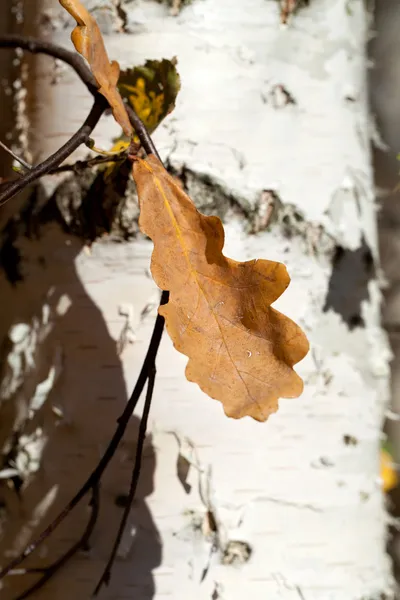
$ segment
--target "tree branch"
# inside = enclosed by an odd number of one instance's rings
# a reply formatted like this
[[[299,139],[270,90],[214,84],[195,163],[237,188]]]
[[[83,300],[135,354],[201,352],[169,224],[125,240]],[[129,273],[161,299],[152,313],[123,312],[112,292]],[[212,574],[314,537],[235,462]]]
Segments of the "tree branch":
[[[145,359],[134,389],[124,410],[117,422],[117,428],[103,456],[82,487],[47,528],[18,556],[9,562],[0,572],[0,580],[19,565],[39,547],[64,520],[89,491],[92,490],[92,514],[82,538],[67,551],[61,558],[44,570],[41,579],[19,596],[17,600],[23,600],[45,584],[89,539],[97,521],[98,509],[97,495],[99,483],[121,440],[147,381],[148,383],[145,405],[139,431],[138,447],[128,500],[128,504],[122,518],[120,527],[106,568],[98,587],[110,577],[110,571],[113,564],[134,497],[140,473],[141,458],[147,423],[154,387],[156,358],[164,327],[164,318],[158,314]],[[104,97],[97,92],[97,83],[92,74],[79,55],[47,42],[16,36],[0,36],[0,48],[21,48],[34,53],[43,53],[64,61],[72,67],[94,96],[95,101],[91,111],[85,122],[72,138],[50,157],[17,180],[0,187],[0,206],[9,199],[35,180],[57,168],[80,144],[86,142],[108,105]],[[154,154],[159,158],[157,151],[143,123],[130,106],[127,106],[129,118],[142,145],[147,154]],[[169,297],[169,292],[163,290],[159,304],[167,304]]]
[[[124,434],[132,414],[136,406],[147,380],[155,367],[155,362],[164,327],[164,318],[157,314],[157,316],[152,335],[146,356],[140,373],[134,389],[124,410],[118,420],[118,424],[115,433],[97,466],[77,493],[53,521],[40,535],[37,539],[33,542],[18,556],[8,563],[4,568],[0,570],[0,579],[6,575],[20,564],[38,548],[47,538],[64,520],[86,494],[100,479],[102,475],[112,458]],[[160,305],[168,303],[169,293],[165,291],[161,295]]]
[[[87,141],[108,105],[103,96],[97,93],[94,104],[87,118],[84,123],[72,137],[58,150],[52,155],[40,164],[32,169],[16,180],[10,183],[4,184],[0,189],[0,207],[2,205],[26,187],[61,164],[69,156],[83,143]]]
[[[43,587],[48,580],[52,578],[55,573],[80,550],[84,548],[88,543],[91,535],[96,525],[99,513],[100,504],[99,489],[99,485],[95,484],[92,488],[92,496],[90,502],[90,507],[91,511],[89,520],[85,530],[80,539],[66,552],[62,556],[49,566],[39,569],[29,569],[25,571],[28,573],[42,572],[43,574],[41,578],[21,594],[14,599],[17,600],[24,600]]]
[[[130,105],[126,104],[126,108],[131,123],[143,147],[147,154],[153,154],[162,162],[160,157],[150,136],[144,124],[138,116]]]
[[[35,54],[41,53],[63,61],[71,66],[92,94],[96,94],[99,87],[96,80],[83,59],[77,52],[70,51],[55,44],[29,37],[18,35],[0,35],[0,48],[8,48],[15,49],[19,48]]]
[[[42,53],[63,61],[71,66],[86,86],[89,92],[95,96],[95,104],[90,114],[84,124],[78,131],[66,144],[50,157],[21,178],[14,182],[5,184],[0,187],[0,206],[10,199],[25,187],[57,167],[82,143],[86,142],[105,109],[109,106],[104,97],[98,93],[98,85],[91,71],[78,53],[72,52],[52,43],[17,35],[2,35],[0,39],[0,48],[19,48],[34,53]],[[145,126],[132,107],[126,104],[128,115],[132,125],[143,147],[147,154],[154,154],[161,160],[152,140]],[[92,119],[96,118],[92,113],[97,111],[102,102],[103,109],[91,127]]]
[[[86,169],[103,164],[114,163],[122,162],[128,158],[128,152],[126,151],[114,156],[96,156],[90,159],[83,161],[79,160],[72,164],[66,164],[51,170],[48,174],[53,175],[72,171],[78,173]]]
[[[147,423],[153,394],[156,372],[155,362],[153,365],[150,365],[148,373],[148,384],[144,406],[139,428],[138,441],[135,458],[135,463],[132,475],[130,487],[127,499],[127,503],[122,516],[119,528],[109,559],[100,579],[92,596],[97,596],[103,585],[108,585],[110,580],[111,572],[126,525],[132,506],[140,476],[143,448],[146,436]]]
[[[1,141],[0,142],[0,147],[6,152],[13,157],[15,161],[19,162],[27,171],[31,170],[32,166],[27,163],[22,157],[20,157],[16,154],[5,144]]]

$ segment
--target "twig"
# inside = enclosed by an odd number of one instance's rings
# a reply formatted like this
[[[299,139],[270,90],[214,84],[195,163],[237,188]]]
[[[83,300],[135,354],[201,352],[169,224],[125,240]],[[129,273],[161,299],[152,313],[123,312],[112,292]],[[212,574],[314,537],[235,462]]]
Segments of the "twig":
[[[49,566],[39,569],[27,569],[25,573],[43,572],[42,577],[30,587],[17,597],[14,600],[24,600],[43,587],[48,580],[69,560],[80,550],[86,547],[97,522],[100,507],[99,486],[100,485],[96,484],[92,488],[92,495],[90,503],[91,512],[89,520],[85,530],[80,539],[62,556]]]
[[[140,423],[134,468],[132,474],[131,482],[126,505],[124,510],[116,537],[109,559],[100,579],[92,596],[97,596],[103,585],[108,585],[110,580],[111,572],[126,525],[132,506],[140,476],[143,448],[146,436],[147,423],[153,394],[156,372],[155,363],[149,368],[148,379],[148,384],[142,416]]]
[[[153,154],[162,162],[160,157],[148,132],[145,126],[141,120],[130,105],[126,104],[126,109],[128,113],[129,118],[134,129],[143,147],[147,154]]]
[[[0,48],[9,48],[14,49],[18,48],[29,51],[31,53],[42,53],[69,64],[88,88],[91,93],[96,94],[98,89],[98,85],[93,75],[83,59],[78,53],[65,49],[55,44],[30,37],[15,35],[0,35]]]
[[[98,89],[98,85],[92,73],[80,55],[65,49],[49,42],[46,42],[33,38],[16,35],[4,35],[0,37],[0,48],[20,48],[28,51],[32,53],[43,53],[52,57],[63,61],[71,66],[92,94],[96,96]],[[143,147],[148,154],[154,154],[159,158],[158,153],[145,126],[141,120],[130,105],[126,104],[126,108],[132,125]]]
[[[156,358],[164,327],[164,318],[158,315],[156,319],[150,343],[135,387],[123,412],[117,422],[117,428],[103,456],[82,487],[46,529],[18,556],[9,562],[0,572],[0,580],[11,572],[38,548],[64,520],[90,490],[95,494],[102,476],[112,458],[124,434],[129,421],[147,381],[149,381],[144,412],[141,422],[137,456],[131,484],[128,507],[123,517],[113,550],[105,571],[105,576],[109,580],[110,572],[134,495],[140,471],[141,454],[154,385]],[[73,68],[96,99],[87,120],[73,137],[60,149],[49,158],[16,181],[2,186],[0,190],[0,206],[19,191],[43,175],[55,169],[82,143],[86,141],[108,105],[104,97],[97,92],[97,85],[90,71],[79,55],[68,51],[53,44],[19,36],[0,36],[0,47],[22,48],[31,52],[44,53],[64,61]],[[91,518],[83,536],[67,553],[46,569],[42,578],[22,594],[17,600],[23,600],[47,582],[89,539],[97,520],[98,508],[93,508]],[[129,117],[137,135],[146,153],[155,155],[159,158],[157,151],[144,125],[131,107],[127,106]],[[163,290],[159,304],[167,304],[169,297],[169,292]],[[94,500],[94,506],[99,506]]]
[[[127,151],[122,152],[116,156],[109,157],[101,156],[97,156],[91,159],[84,161],[79,160],[72,164],[66,164],[51,170],[51,171],[48,173],[52,175],[72,171],[78,173],[88,168],[91,168],[98,165],[110,163],[115,163],[126,160],[128,156]]]
[[[91,112],[84,124],[78,131],[63,147],[42,163],[34,168],[28,173],[14,182],[4,184],[0,189],[0,206],[10,199],[28,185],[57,167],[82,143],[86,142],[105,109],[109,106],[104,97],[98,93],[98,85],[90,70],[79,54],[70,51],[51,43],[24,36],[12,35],[0,36],[0,48],[20,48],[33,53],[42,53],[64,61],[72,67],[90,92],[95,96],[95,103]],[[132,107],[126,104],[128,115],[132,125],[146,153],[155,155],[161,160],[152,140],[145,126]],[[96,114],[96,118],[92,125],[93,112],[99,109],[100,104],[103,107],[100,114]]]
[[[0,206],[1,206],[23,189],[58,166],[80,146],[84,142],[88,139],[94,128],[97,124],[108,105],[103,96],[97,94],[94,104],[87,118],[84,123],[72,137],[63,146],[47,159],[16,180],[3,186],[0,191]]]
[[[17,155],[7,146],[1,141],[0,142],[0,147],[2,148],[9,154],[27,170],[31,170],[32,166],[28,164],[25,160]]]
[[[118,420],[118,424],[115,432],[108,446],[98,464],[86,481],[77,493],[52,522],[40,535],[37,539],[33,542],[18,556],[11,561],[0,572],[0,579],[6,575],[20,564],[38,548],[45,540],[64,520],[91,488],[98,482],[113,456],[124,434],[129,421],[139,399],[147,380],[155,365],[155,361],[162,335],[164,326],[164,318],[157,314],[157,316],[152,335],[146,356],[140,373],[134,389],[124,410]],[[168,303],[169,293],[164,291],[162,294],[160,304]]]

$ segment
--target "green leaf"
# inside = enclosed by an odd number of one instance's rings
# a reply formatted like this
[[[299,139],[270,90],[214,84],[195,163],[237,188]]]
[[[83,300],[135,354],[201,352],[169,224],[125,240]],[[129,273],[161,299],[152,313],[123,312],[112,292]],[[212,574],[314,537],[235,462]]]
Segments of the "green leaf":
[[[132,107],[145,125],[150,135],[165,117],[174,109],[177,96],[181,85],[179,75],[176,68],[177,58],[171,60],[166,59],[158,60],[147,60],[144,65],[134,67],[121,72],[118,84],[118,88],[121,95]],[[128,137],[123,134],[114,140],[110,153],[120,152],[129,147],[130,141]],[[104,171],[104,178],[107,179],[121,167],[121,163],[111,163],[98,168]],[[135,142],[139,141],[136,135],[132,138]]]
[[[174,108],[177,95],[180,89],[180,78],[176,68],[177,61],[174,57],[172,60],[164,59],[160,60],[147,60],[144,65],[122,71],[118,83],[118,88],[123,98],[127,99],[130,104],[145,125],[149,133],[153,132],[159,124]]]

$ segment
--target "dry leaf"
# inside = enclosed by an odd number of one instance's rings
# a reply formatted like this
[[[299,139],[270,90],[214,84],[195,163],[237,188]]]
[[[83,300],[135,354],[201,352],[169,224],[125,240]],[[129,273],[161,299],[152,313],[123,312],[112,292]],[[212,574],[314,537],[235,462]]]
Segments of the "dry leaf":
[[[256,259],[242,263],[227,258],[223,255],[224,233],[220,218],[199,213],[189,198],[166,171],[156,157],[150,155],[146,160],[136,159],[134,166],[134,177],[136,182],[141,210],[139,223],[140,229],[154,241],[151,269],[153,277],[159,288],[171,291],[169,303],[158,310],[165,317],[167,330],[177,350],[189,357],[186,372],[187,379],[198,384],[205,393],[222,402],[226,415],[235,418],[250,416],[259,421],[265,421],[269,415],[277,410],[279,397],[298,397],[303,389],[303,382],[292,367],[307,354],[309,347],[306,336],[294,322],[269,306],[283,293],[290,281],[286,268],[282,263]]]
[[[77,25],[72,32],[71,37],[73,43],[76,49],[88,62],[92,72],[99,86],[99,91],[108,101],[112,109],[114,117],[129,138],[132,134],[132,128],[122,99],[117,88],[120,71],[119,63],[115,61],[110,62],[106,50],[101,32],[95,19],[80,2],[80,0],[59,0],[60,4],[67,10],[76,21]]]
[[[121,72],[118,82],[118,89],[122,97],[127,100],[150,134],[157,128],[160,123],[174,108],[177,95],[180,89],[180,78],[176,68],[177,60],[173,59],[147,60],[144,65],[139,65]],[[123,135],[115,141],[112,151],[123,151],[129,147],[131,140],[127,136]],[[113,169],[119,169],[120,165],[112,165],[107,171],[108,176]],[[133,142],[139,142],[138,137],[134,135]]]

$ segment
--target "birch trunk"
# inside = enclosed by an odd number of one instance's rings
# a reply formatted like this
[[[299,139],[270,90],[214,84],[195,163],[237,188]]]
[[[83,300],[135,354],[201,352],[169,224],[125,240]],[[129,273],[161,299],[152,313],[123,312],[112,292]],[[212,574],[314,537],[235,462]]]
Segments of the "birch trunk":
[[[265,423],[227,420],[220,405],[184,379],[186,358],[176,352],[165,335],[157,362],[158,374],[140,488],[109,588],[102,591],[101,599],[238,599],[375,600],[393,597],[390,564],[385,552],[387,519],[379,478],[381,427],[388,395],[390,351],[380,325],[380,274],[370,150],[365,48],[370,18],[361,0],[313,0],[294,15],[286,29],[279,25],[279,4],[272,0],[192,0],[173,18],[166,3],[103,0],[91,3],[106,35],[108,54],[126,68],[150,58],[177,58],[183,85],[176,108],[153,137],[165,163],[180,174],[197,206],[221,215],[226,225],[226,255],[242,260],[258,256],[286,263],[293,283],[275,305],[306,329],[313,349],[297,369],[306,382],[301,399],[280,401],[280,410]],[[16,455],[25,478],[20,500],[9,500],[2,548],[9,553],[23,547],[68,500],[99,459],[138,375],[155,317],[158,293],[148,274],[151,243],[136,235],[137,210],[133,194],[123,206],[113,235],[97,240],[89,253],[80,239],[61,227],[51,211],[21,217],[8,243],[18,259],[17,269],[6,271],[2,285],[2,332],[5,337],[1,444],[10,447],[10,424],[22,431]],[[121,513],[121,495],[126,493],[134,457],[139,410],[102,484],[99,521],[88,552],[75,558],[34,598],[88,598],[106,560]],[[35,160],[52,152],[77,129],[90,108],[91,98],[70,71],[40,57],[30,91],[30,147]],[[89,513],[83,505],[29,563],[36,566],[55,559],[81,532]],[[42,3],[40,32],[68,46],[70,22],[53,2]],[[60,182],[52,179],[37,197],[38,204],[79,206],[81,189],[70,180],[56,190],[56,199],[46,200]],[[31,576],[8,578],[3,598],[11,598],[33,580]],[[115,130],[110,117],[94,134],[97,146],[108,146]],[[217,524],[218,535],[212,532],[210,513]]]

